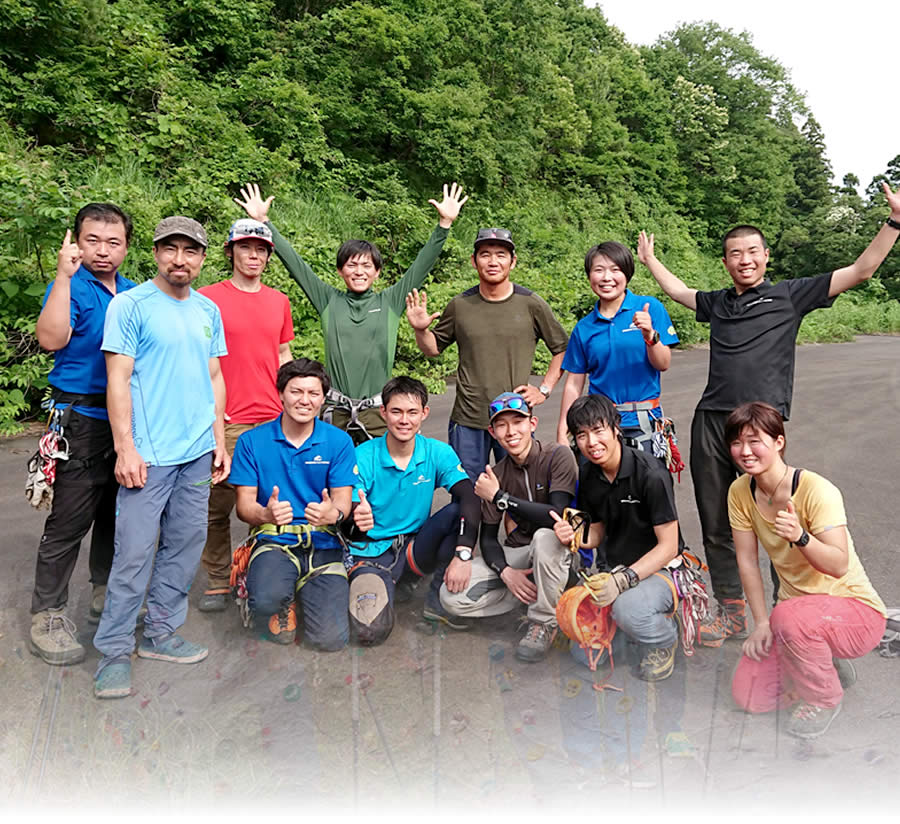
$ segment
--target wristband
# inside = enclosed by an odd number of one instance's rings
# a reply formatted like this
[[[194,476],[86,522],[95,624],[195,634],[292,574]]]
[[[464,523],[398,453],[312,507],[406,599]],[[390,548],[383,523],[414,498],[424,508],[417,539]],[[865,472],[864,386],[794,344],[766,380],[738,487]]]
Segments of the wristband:
[[[650,340],[648,341],[645,339],[646,346],[651,347],[655,346],[660,340],[660,335],[658,331],[654,329]]]
[[[886,225],[890,226],[890,227],[895,229],[900,230],[900,222],[897,221],[890,217],[888,217],[886,221]]]

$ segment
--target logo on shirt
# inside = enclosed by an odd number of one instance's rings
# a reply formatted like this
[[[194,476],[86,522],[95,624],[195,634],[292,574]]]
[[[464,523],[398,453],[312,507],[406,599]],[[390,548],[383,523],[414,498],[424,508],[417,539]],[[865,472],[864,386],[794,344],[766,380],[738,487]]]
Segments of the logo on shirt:
[[[544,489],[544,485],[540,483],[536,483],[535,487],[536,491],[540,491]]]
[[[745,309],[751,308],[751,307],[762,303],[773,302],[773,299],[769,298],[761,297],[745,305]]]
[[[380,307],[376,308],[375,308],[368,310],[368,313],[374,313],[382,311]]]
[[[628,332],[641,331],[632,321],[632,324],[622,330],[623,333]]]
[[[642,502],[638,499],[634,499],[630,492],[626,499],[620,499],[620,504],[639,504]]]
[[[211,327],[207,325],[208,326],[204,326],[204,334],[207,339],[211,339],[212,336],[212,332]]]
[[[676,335],[675,331],[674,326],[670,325],[667,330],[667,333],[672,336]]]
[[[418,485],[424,483],[431,483],[434,479],[424,477],[421,473],[415,481],[414,481],[412,485]]]
[[[304,462],[305,464],[322,465],[326,465],[330,464],[330,461],[323,459],[321,455],[316,455],[312,460],[308,460]]]

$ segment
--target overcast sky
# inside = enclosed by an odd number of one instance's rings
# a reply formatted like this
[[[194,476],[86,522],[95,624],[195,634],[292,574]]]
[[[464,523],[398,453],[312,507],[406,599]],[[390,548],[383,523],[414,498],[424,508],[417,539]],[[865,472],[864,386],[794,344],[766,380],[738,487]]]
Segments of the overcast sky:
[[[896,45],[900,28],[900,6],[893,0],[857,0],[833,5],[805,0],[758,0],[739,2],[724,0],[599,0],[587,0],[588,5],[600,5],[608,21],[624,32],[629,42],[647,46],[682,22],[713,21],[736,32],[749,31],[759,52],[775,59],[789,71],[793,85],[805,95],[806,102],[823,129],[835,179],[838,183],[848,171],[858,175],[863,190],[874,176],[884,172],[888,162],[900,152],[900,64]]]

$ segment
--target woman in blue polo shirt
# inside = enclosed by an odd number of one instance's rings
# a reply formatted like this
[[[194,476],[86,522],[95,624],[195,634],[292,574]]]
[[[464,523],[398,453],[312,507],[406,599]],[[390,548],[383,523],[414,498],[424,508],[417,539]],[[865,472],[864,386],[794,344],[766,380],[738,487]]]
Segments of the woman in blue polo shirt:
[[[583,393],[586,376],[590,376],[589,393],[606,395],[615,403],[621,416],[622,437],[633,439],[641,450],[652,452],[654,421],[662,417],[660,401],[660,373],[668,369],[671,362],[671,346],[679,342],[667,310],[655,297],[635,295],[627,287],[634,273],[634,259],[628,247],[615,241],[607,241],[591,248],[585,258],[585,270],[592,290],[598,299],[592,312],[576,324],[568,343],[562,369],[567,372],[561,404],[557,440],[568,445],[566,414],[573,403]]]

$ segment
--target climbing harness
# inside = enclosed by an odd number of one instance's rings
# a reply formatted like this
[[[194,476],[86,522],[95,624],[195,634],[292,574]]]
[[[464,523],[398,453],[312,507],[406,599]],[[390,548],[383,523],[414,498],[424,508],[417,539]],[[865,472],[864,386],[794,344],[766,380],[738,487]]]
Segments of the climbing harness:
[[[349,413],[350,419],[345,428],[348,432],[352,429],[360,429],[369,440],[373,437],[359,418],[359,413],[372,408],[379,408],[382,404],[382,398],[380,392],[371,398],[355,399],[342,393],[335,388],[331,388],[327,394],[322,414],[322,420],[328,423],[333,423],[333,415],[335,408]]]
[[[616,404],[616,408],[620,413],[635,412],[638,417],[638,424],[642,432],[640,436],[630,439],[635,447],[640,448],[640,444],[650,441],[652,454],[665,462],[667,469],[681,480],[681,472],[686,468],[677,445],[674,422],[663,414],[659,417],[653,417],[649,412],[654,409],[661,409],[659,398],[645,401]]]

